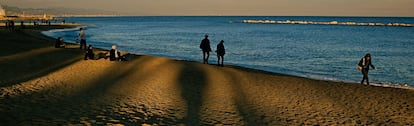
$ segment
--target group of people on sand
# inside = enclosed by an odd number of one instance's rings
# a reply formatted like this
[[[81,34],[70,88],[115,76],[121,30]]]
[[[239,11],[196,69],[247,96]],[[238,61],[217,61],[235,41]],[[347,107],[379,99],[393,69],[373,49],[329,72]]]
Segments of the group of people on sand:
[[[12,20],[7,20],[5,23],[6,30],[7,29],[11,31],[14,31],[15,27],[15,22]]]
[[[80,48],[81,50],[85,50],[84,60],[93,59],[95,59],[95,54],[93,50],[93,46],[92,45],[88,45],[88,47],[86,47],[86,36],[85,32],[83,28],[80,28],[79,31],[78,37],[76,41],[76,43],[79,43],[80,41]],[[98,58],[103,58],[108,59],[108,57],[110,61],[127,61],[126,57],[121,55],[121,54],[117,49],[116,45],[112,45],[111,50],[103,55],[106,55]],[[55,44],[55,48],[65,48],[66,44],[64,42],[62,37],[60,35],[56,40]]]
[[[203,55],[203,62],[204,64],[208,64],[209,57],[210,53],[212,50],[210,46],[210,40],[208,39],[208,35],[206,34],[204,39],[201,41],[200,46],[201,51],[202,49]],[[221,40],[217,46],[216,51],[218,60],[217,61],[217,65],[220,66],[224,66],[224,59],[225,51],[224,44],[224,40]]]
[[[371,58],[371,54],[367,53],[360,61],[358,64],[358,70],[362,72],[363,77],[361,81],[361,85],[362,84],[366,81],[367,85],[369,85],[369,80],[368,75],[370,67],[376,70],[375,66],[372,63]],[[78,36],[78,40],[76,40],[80,42],[80,49],[86,49],[86,51],[85,55],[84,60],[90,59],[94,59],[95,58],[95,54],[93,53],[93,49],[92,45],[90,45],[86,48],[86,37],[85,32],[83,28],[80,28],[80,30]],[[203,55],[203,62],[204,64],[208,64],[209,57],[212,50],[210,46],[210,40],[207,38],[210,37],[206,34],[202,40],[199,47],[202,51]],[[217,65],[220,66],[224,66],[224,56],[226,52],[225,49],[224,44],[224,40],[221,40],[217,45],[216,49],[217,57]],[[120,54],[115,45],[112,45],[111,49],[109,52],[109,56],[104,58],[109,58],[110,61],[127,61],[125,57]],[[64,48],[65,46],[62,37],[58,37],[58,38],[55,45],[56,48]]]

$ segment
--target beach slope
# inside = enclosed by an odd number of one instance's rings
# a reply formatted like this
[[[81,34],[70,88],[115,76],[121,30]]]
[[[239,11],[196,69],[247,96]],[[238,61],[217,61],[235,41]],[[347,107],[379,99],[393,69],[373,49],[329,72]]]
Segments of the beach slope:
[[[0,121],[2,125],[138,125],[258,125],[414,125],[414,90],[371,86],[356,84],[315,80],[278,74],[231,66],[220,67],[212,65],[205,65],[197,62],[181,61],[166,58],[150,56],[128,55],[129,62],[112,62],[104,59],[92,60],[83,60],[84,51],[79,49],[77,45],[70,45],[66,48],[53,48],[54,40],[41,35],[39,31],[48,29],[43,28],[8,31],[0,26],[0,37],[1,41],[0,52]],[[105,50],[95,50],[96,53]]]

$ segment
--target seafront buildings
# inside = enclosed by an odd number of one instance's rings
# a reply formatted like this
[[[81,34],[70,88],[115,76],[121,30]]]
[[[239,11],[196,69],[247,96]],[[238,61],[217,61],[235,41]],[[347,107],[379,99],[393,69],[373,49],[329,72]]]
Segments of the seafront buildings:
[[[52,20],[53,18],[53,16],[45,15],[47,14],[39,15],[27,15],[23,14],[19,15],[7,15],[6,10],[1,6],[1,2],[0,5],[0,21],[3,20],[13,20],[26,21],[33,20],[31,21],[39,20],[37,21],[44,20]]]

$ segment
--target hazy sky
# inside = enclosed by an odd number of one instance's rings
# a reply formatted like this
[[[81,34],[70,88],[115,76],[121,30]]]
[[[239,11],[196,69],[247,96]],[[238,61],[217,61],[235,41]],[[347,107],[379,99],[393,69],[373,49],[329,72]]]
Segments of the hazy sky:
[[[11,6],[38,8],[56,7],[79,8],[85,8],[114,11],[122,14],[131,15],[271,15],[278,15],[282,16],[286,15],[299,16],[297,15],[310,16],[407,16],[414,17],[414,0],[0,0],[0,4],[5,4]]]

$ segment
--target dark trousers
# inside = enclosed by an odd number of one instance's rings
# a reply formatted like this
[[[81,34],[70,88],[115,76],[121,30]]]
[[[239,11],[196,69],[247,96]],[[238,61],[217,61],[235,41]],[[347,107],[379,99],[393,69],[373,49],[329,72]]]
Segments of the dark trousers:
[[[208,64],[209,55],[209,51],[203,51],[203,62],[204,64]]]
[[[224,62],[223,64],[224,60],[224,56],[222,55],[217,55],[218,59],[217,64],[219,66],[224,66]],[[220,58],[221,60],[221,65],[220,62]]]
[[[369,81],[368,76],[369,69],[365,68],[364,67],[361,71],[363,75],[363,77],[361,83],[362,85],[366,79],[367,85],[369,85]]]
[[[80,49],[84,48],[86,51],[87,46],[86,48],[86,40],[82,39],[80,41]]]

